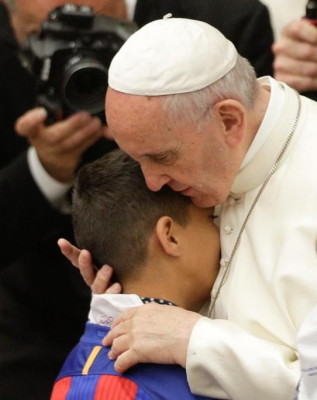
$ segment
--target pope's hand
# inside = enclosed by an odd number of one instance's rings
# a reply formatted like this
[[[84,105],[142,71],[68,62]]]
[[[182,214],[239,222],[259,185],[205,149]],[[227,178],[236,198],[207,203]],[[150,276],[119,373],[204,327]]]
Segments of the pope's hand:
[[[281,39],[272,47],[275,54],[274,68],[275,72],[274,75],[277,80],[285,82],[300,92],[317,90],[317,28],[304,20],[300,20],[287,25],[283,30]]]
[[[107,265],[102,266],[102,267],[98,272],[97,268],[93,264],[91,255],[89,251],[85,250],[80,250],[75,246],[65,239],[59,239],[58,244],[60,248],[62,253],[75,267],[79,269],[82,276],[87,285],[91,288],[92,292],[96,294],[102,294],[106,292],[108,294],[117,294],[121,292],[121,285],[117,283],[112,284],[110,282],[113,271],[111,267]]]
[[[115,321],[109,333],[103,341],[104,346],[111,346],[111,350],[109,354],[109,358],[116,359],[115,366],[116,371],[123,372],[138,363],[178,364],[185,368],[188,345],[192,330],[197,321],[202,317],[199,314],[185,310],[181,308],[172,306],[165,306],[151,303],[151,304],[134,308],[124,311]]]

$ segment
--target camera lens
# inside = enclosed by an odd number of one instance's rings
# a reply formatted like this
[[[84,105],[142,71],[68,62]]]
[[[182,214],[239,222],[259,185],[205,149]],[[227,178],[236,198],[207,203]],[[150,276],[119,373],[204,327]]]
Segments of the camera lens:
[[[74,58],[66,66],[62,88],[62,93],[64,100],[67,104],[74,112],[84,110],[93,115],[98,114],[104,110],[105,92],[108,80],[108,72],[104,65],[96,59],[84,58]]]

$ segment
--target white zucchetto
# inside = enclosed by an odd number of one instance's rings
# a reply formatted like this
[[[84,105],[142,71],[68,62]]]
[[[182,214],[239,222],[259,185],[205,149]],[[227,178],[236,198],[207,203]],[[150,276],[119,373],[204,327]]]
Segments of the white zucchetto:
[[[120,92],[129,94],[154,96],[192,92],[204,88],[220,79],[225,75],[235,66],[238,53],[232,42],[226,39],[217,29],[206,23],[194,20],[175,18],[167,18],[149,23],[132,35],[125,43],[114,57],[109,69],[108,83],[110,87]]]

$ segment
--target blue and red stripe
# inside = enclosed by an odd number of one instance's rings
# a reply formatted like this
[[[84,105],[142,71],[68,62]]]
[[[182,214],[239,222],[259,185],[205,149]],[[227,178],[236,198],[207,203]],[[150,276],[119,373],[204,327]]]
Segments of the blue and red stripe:
[[[86,376],[77,376],[64,378],[56,382],[51,398],[51,400],[85,400],[89,399],[94,400],[150,400],[149,396],[141,389],[140,389],[136,383],[128,379],[119,376],[103,375],[100,376],[96,375],[88,375]]]

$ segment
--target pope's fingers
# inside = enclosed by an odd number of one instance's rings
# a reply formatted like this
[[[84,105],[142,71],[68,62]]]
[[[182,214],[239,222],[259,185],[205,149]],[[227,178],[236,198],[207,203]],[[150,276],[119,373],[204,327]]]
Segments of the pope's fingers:
[[[135,314],[135,310],[139,307],[135,307],[121,313],[118,318],[116,318],[111,327],[110,331],[102,341],[103,345],[107,346],[111,346],[114,340],[118,337],[126,334],[131,331],[131,327],[132,327],[130,320]]]
[[[75,246],[73,246],[70,242],[65,239],[61,238],[57,242],[63,255],[76,267],[78,268],[79,267],[78,263],[78,259],[80,254],[80,250]]]
[[[25,114],[18,118],[15,124],[15,129],[17,133],[21,136],[29,137],[37,134],[38,129],[43,125],[47,117],[47,111],[43,108],[35,108],[25,113]]]
[[[129,309],[124,311],[120,314],[118,318],[116,318],[112,325],[111,329],[113,330],[116,326],[122,323],[127,321],[136,316],[136,315],[140,310],[142,308],[138,307],[133,307]],[[144,305],[143,309],[145,307]]]
[[[108,354],[109,359],[113,360],[117,359],[120,355],[129,350],[129,340],[128,335],[123,335],[116,337],[113,341],[110,352]]]
[[[130,350],[127,350],[119,356],[116,360],[114,367],[116,371],[120,373],[124,373],[127,370],[135,365],[139,362],[136,353]]]

